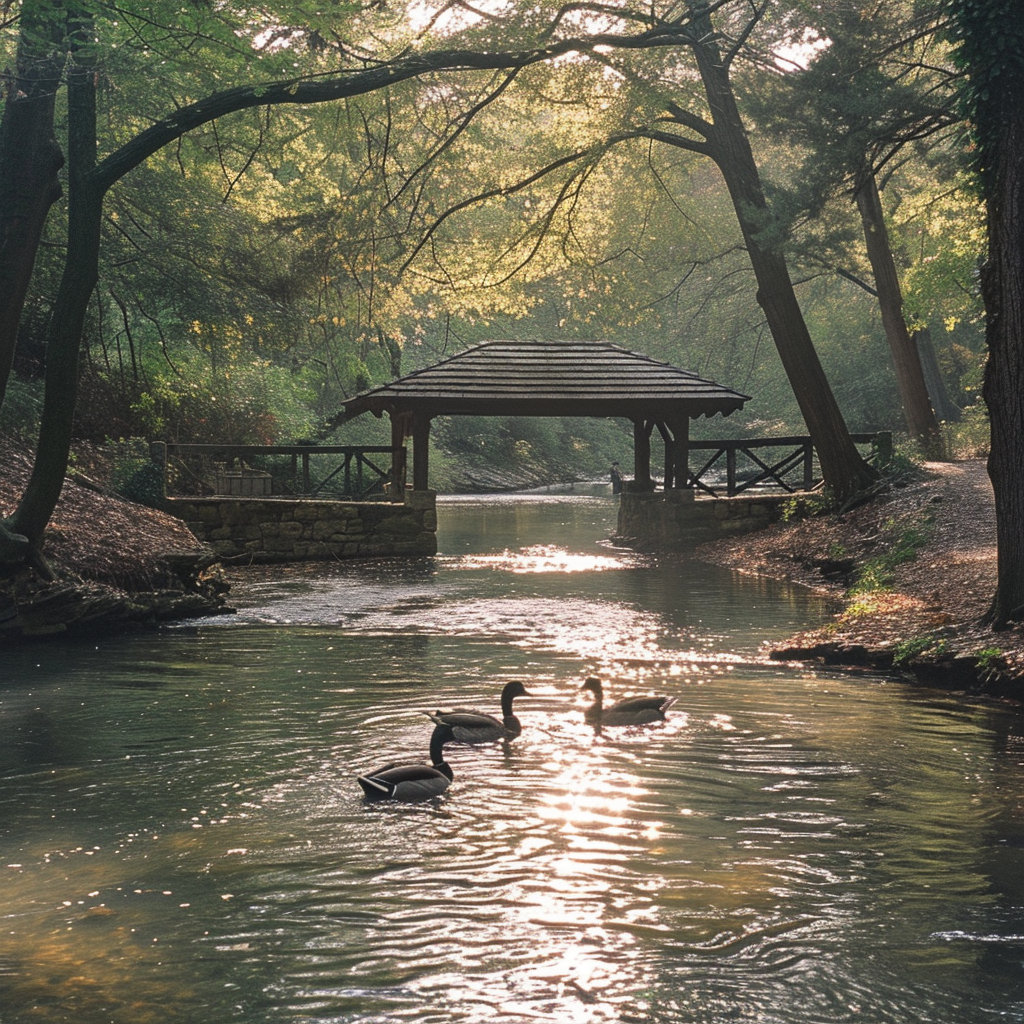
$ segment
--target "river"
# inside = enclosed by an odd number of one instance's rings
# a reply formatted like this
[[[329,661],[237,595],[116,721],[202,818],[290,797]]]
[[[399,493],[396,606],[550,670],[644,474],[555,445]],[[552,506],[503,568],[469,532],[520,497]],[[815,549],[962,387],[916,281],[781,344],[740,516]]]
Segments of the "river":
[[[440,501],[437,558],[235,571],[236,613],[142,635],[5,650],[0,688],[0,1024],[292,1024],[604,1022],[801,1024],[1024,1021],[1024,725],[1018,712],[870,675],[845,675],[765,663],[762,643],[823,620],[828,609],[807,592],[677,558],[640,556],[601,543],[614,529],[614,501],[602,497],[523,495]],[[447,794],[424,804],[365,804],[354,775],[388,760],[424,760],[431,725],[421,711],[458,703],[497,711],[501,684],[517,678],[531,691],[514,705],[525,731],[514,743],[445,748],[455,779]],[[580,685],[591,672],[604,678],[608,698],[651,691],[677,698],[665,724],[595,732],[584,723]]]

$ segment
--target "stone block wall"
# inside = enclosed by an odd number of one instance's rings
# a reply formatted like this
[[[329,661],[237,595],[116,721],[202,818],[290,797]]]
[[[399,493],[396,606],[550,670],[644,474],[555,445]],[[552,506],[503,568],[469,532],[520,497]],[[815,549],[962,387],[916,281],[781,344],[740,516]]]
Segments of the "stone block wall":
[[[260,563],[406,555],[431,555],[436,553],[436,496],[434,491],[408,491],[404,504],[381,502],[348,502],[307,499],[212,498],[169,499],[170,512],[185,521],[200,542],[208,544],[224,561]]]
[[[626,492],[621,495],[617,527],[617,542],[642,551],[684,551],[708,541],[755,531],[781,519],[784,504],[792,496],[782,495],[741,496],[728,498],[696,498],[693,491],[676,490],[667,492]]]

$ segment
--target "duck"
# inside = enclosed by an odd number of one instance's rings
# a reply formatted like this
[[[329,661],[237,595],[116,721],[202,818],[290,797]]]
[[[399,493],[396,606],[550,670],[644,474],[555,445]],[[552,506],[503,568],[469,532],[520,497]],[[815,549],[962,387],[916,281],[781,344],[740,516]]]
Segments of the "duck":
[[[531,696],[521,681],[511,681],[503,687],[501,695],[502,720],[475,709],[457,708],[446,711],[424,712],[438,726],[445,725],[451,727],[456,743],[479,744],[502,740],[512,740],[522,733],[521,721],[513,714],[513,700],[520,696]]]
[[[666,710],[677,700],[674,696],[658,695],[626,698],[607,707],[603,703],[603,685],[597,677],[591,676],[586,679],[581,688],[594,694],[594,702],[584,711],[585,721],[596,726],[623,726],[647,724],[666,720]]]
[[[431,764],[391,764],[357,777],[357,781],[367,799],[375,801],[384,800],[416,801],[429,799],[445,792],[453,780],[452,768],[444,761],[443,746],[454,739],[452,728],[440,724],[432,732],[429,749]]]

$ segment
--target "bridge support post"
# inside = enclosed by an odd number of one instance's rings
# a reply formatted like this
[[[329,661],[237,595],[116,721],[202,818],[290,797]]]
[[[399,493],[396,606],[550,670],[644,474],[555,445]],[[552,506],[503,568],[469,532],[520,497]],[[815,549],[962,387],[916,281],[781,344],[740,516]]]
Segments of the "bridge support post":
[[[425,491],[429,489],[428,476],[430,417],[419,413],[414,413],[412,417],[413,459],[413,490],[418,491]]]
[[[392,457],[390,487],[391,500],[404,503],[405,497],[407,470],[407,459],[405,445],[405,438],[411,434],[411,415],[407,413],[390,413]]]
[[[690,477],[688,461],[689,453],[689,418],[683,418],[657,424],[665,444],[664,475],[664,486],[666,493],[673,490],[690,490]]]
[[[655,420],[634,420],[634,477],[631,489],[638,491],[645,491],[653,489],[650,468],[650,437],[655,425]]]

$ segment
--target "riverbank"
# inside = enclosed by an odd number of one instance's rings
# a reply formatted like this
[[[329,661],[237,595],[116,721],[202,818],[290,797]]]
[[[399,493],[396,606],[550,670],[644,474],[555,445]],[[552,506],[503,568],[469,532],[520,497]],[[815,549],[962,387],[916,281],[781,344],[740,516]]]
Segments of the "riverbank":
[[[1024,628],[995,632],[982,623],[996,584],[995,518],[992,489],[982,460],[971,461],[927,464],[923,477],[840,516],[795,517],[756,533],[702,545],[696,557],[743,572],[793,581],[835,599],[837,612],[829,624],[770,645],[764,654],[776,660],[891,671],[929,684],[1024,701]],[[104,492],[102,452],[80,451],[47,534],[46,552],[59,578],[49,582],[27,567],[0,583],[0,640],[67,633],[97,633],[142,624],[213,614],[225,610],[227,586],[212,554],[180,520]],[[0,478],[0,515],[9,514],[23,490],[32,463],[28,451],[8,439],[0,438],[0,456],[7,471]]]
[[[79,451],[75,471],[69,475],[46,535],[45,553],[56,578],[49,581],[34,569],[25,567],[0,582],[0,642],[63,634],[93,635],[158,622],[206,615],[225,610],[227,585],[219,573],[216,558],[179,519],[106,493],[96,479],[103,478],[102,454]],[[31,456],[23,446],[0,436],[0,459],[5,470],[0,476],[0,516],[9,515],[16,506],[31,471]]]
[[[797,582],[837,600],[837,614],[826,626],[799,634],[766,649],[767,657],[782,661],[811,661],[835,666],[866,667],[897,673],[932,685],[1024,701],[1024,628],[994,631],[982,623],[996,586],[995,516],[992,488],[982,459],[925,465],[923,478],[889,492],[843,515],[800,518],[774,525],[758,533],[702,545],[697,558],[744,572]]]

